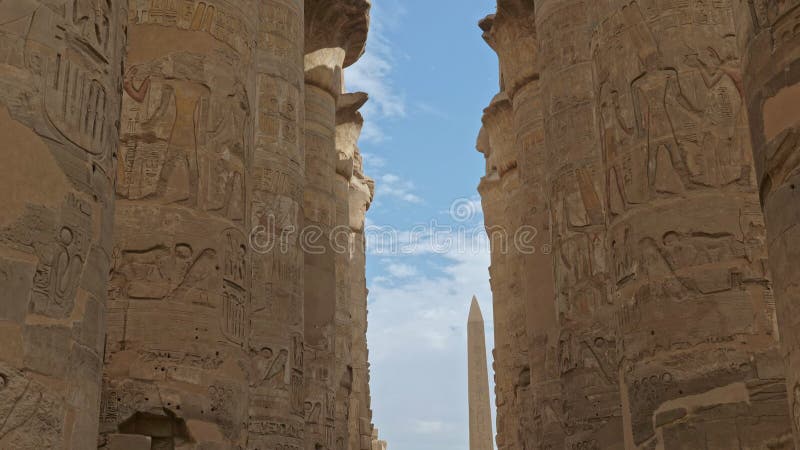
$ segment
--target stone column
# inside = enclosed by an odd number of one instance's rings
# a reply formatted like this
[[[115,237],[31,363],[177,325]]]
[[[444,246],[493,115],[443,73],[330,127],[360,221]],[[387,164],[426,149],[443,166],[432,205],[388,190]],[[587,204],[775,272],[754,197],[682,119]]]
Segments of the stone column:
[[[336,354],[336,363],[334,373],[334,385],[336,389],[335,440],[337,448],[345,449],[350,441],[350,427],[348,421],[351,400],[353,396],[353,372],[354,368],[353,349],[356,328],[355,315],[357,311],[352,293],[351,272],[355,270],[363,272],[366,268],[353,265],[352,254],[354,233],[350,226],[350,186],[354,176],[355,159],[358,152],[357,143],[363,124],[363,118],[358,111],[368,99],[365,93],[341,94],[337,110],[336,125],[336,179],[335,186],[336,208],[336,228],[332,237],[336,260],[336,318],[335,322]]]
[[[108,272],[111,258],[116,154],[126,13],[124,2],[84,2],[13,0],[0,3],[0,136],[3,143],[0,160],[4,173],[0,186],[4,195],[0,212],[0,407],[0,448],[35,448],[84,449],[96,446]]]
[[[787,367],[787,384],[796,446],[800,447],[800,332],[800,291],[797,284],[800,274],[797,263],[800,246],[800,198],[798,194],[800,182],[800,42],[797,25],[800,1],[794,0],[781,2],[772,0],[748,1],[738,0],[738,38],[743,51],[744,71],[737,87],[744,87],[755,162],[756,174],[766,226],[770,269],[773,276],[781,338]],[[712,74],[721,70],[712,66],[705,69]]]
[[[548,437],[553,432],[557,436],[561,433],[559,424],[552,421],[546,409],[559,395],[556,351],[558,340],[558,319],[556,313],[549,209],[546,185],[547,172],[542,101],[539,77],[538,50],[533,3],[500,0],[496,14],[489,16],[480,23],[485,39],[498,54],[501,70],[501,82],[512,105],[511,131],[518,154],[517,162],[520,181],[520,196],[507,206],[516,223],[510,232],[519,260],[518,280],[525,308],[529,377],[520,377],[518,390],[525,398],[521,399],[525,411],[520,424],[519,443],[524,449],[559,441],[557,437]]]
[[[247,438],[248,380],[264,379],[259,367],[275,355],[250,337],[252,301],[264,295],[253,278],[251,251],[248,241],[247,188],[253,174],[253,59],[257,28],[255,1],[186,2],[157,7],[151,1],[129,1],[127,61],[122,105],[113,260],[109,292],[109,311],[101,418],[101,437],[116,433],[150,436],[154,447],[196,442],[200,445],[244,445]]]
[[[550,444],[560,448],[585,447],[614,450],[622,448],[622,425],[616,369],[617,356],[615,310],[606,288],[609,272],[606,262],[606,227],[605,223],[603,161],[599,134],[595,126],[597,111],[589,46],[597,11],[605,3],[586,0],[546,0],[536,3],[536,29],[539,41],[539,65],[542,69],[540,88],[543,96],[548,194],[552,220],[553,251],[557,313],[560,324],[560,338],[555,352],[562,385],[562,412],[557,402],[549,401],[545,408],[563,424],[564,441]]]
[[[526,305],[523,297],[522,270],[522,256],[514,242],[515,231],[521,226],[522,215],[518,208],[526,202],[518,169],[518,154],[512,124],[512,105],[504,92],[494,98],[491,105],[484,111],[483,127],[478,146],[487,158],[487,175],[482,179],[479,191],[482,197],[486,226],[491,246],[491,284],[493,296],[495,332],[495,365],[497,416],[497,445],[499,450],[521,448],[522,442],[521,432],[524,423],[529,423],[532,411],[526,407],[530,377],[526,314]]]
[[[380,440],[379,431],[376,427],[373,431],[372,437],[371,450],[387,450],[388,444],[386,441]]]
[[[255,73],[255,147],[249,164],[253,175],[248,183],[251,240],[253,248],[252,269],[251,325],[249,350],[255,370],[250,381],[250,404],[248,416],[248,448],[302,448],[305,424],[304,351],[304,257],[299,237],[303,222],[303,197],[306,180],[303,144],[304,102],[303,40],[304,36],[304,0],[262,0],[248,12],[258,18],[258,34]]]
[[[335,145],[336,109],[342,90],[342,70],[357,60],[363,52],[368,29],[370,4],[365,0],[310,0],[305,5],[305,149],[307,181],[304,197],[304,272],[306,280],[304,300],[305,317],[306,375],[306,424],[305,445],[307,449],[321,448],[330,449],[334,448],[336,387],[334,381],[336,342],[335,336],[336,294],[336,252],[332,245],[332,238],[336,217],[335,176],[337,155]]]
[[[494,450],[491,417],[485,335],[485,326],[483,317],[476,297],[473,297],[469,312],[467,332],[468,346],[468,383],[470,450]]]
[[[349,443],[346,448],[350,450],[369,450],[372,431],[371,422],[372,418],[369,379],[370,381],[367,340],[367,292],[365,272],[366,262],[365,216],[374,196],[374,181],[364,175],[362,157],[357,148],[354,158],[354,172],[349,188],[349,224],[353,233],[350,266],[350,275],[351,315],[353,322],[351,348],[353,369],[352,392],[349,407],[348,431],[349,435]]]
[[[619,378],[625,423],[626,448],[706,449],[757,448],[785,440],[791,430],[783,396],[785,386],[775,345],[777,337],[764,242],[764,226],[759,209],[739,72],[741,63],[734,33],[733,6],[731,1],[660,5],[619,0],[610,3],[591,40],[595,108],[605,170],[611,300],[619,307],[620,359]]]

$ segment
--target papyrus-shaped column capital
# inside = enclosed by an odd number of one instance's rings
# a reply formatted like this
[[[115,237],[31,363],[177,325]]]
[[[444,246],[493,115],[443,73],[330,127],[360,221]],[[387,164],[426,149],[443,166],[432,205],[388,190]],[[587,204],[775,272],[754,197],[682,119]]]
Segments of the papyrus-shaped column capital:
[[[354,63],[364,54],[369,29],[371,0],[310,0],[305,3],[305,60],[306,82],[326,90],[336,97],[342,92],[342,69],[348,67]]]
[[[368,100],[368,94],[361,92],[342,94],[337,105],[336,128],[336,149],[337,153],[336,170],[338,175],[350,181],[354,175],[355,165],[355,156],[358,152],[358,148],[357,144],[360,137],[362,128],[364,123],[364,119],[359,110]]]
[[[495,172],[500,177],[517,167],[517,155],[515,149],[515,136],[513,130],[513,108],[506,93],[502,92],[493,98],[492,102],[485,110],[482,118],[484,133],[483,139],[488,140],[489,153],[484,152],[487,158],[487,176]]]
[[[513,98],[517,91],[531,80],[538,79],[539,75],[538,58],[538,42],[535,24],[534,7],[533,2],[529,0],[499,0],[497,7],[497,13],[488,16],[478,23],[483,32],[483,38],[497,54],[500,62],[501,80],[502,87],[509,97]]]

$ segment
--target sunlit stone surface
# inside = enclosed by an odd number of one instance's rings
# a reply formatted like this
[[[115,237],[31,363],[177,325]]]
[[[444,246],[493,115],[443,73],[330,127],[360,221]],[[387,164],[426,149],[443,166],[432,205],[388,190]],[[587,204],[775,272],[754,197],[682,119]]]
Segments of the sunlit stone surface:
[[[518,258],[519,243],[508,248],[493,244],[491,273],[495,312],[495,365],[498,449],[718,449],[793,448],[792,429],[797,433],[798,358],[796,290],[799,274],[791,257],[799,251],[796,182],[800,158],[795,133],[800,117],[796,92],[800,1],[724,0],[715,2],[543,0],[498,0],[497,12],[479,23],[485,38],[499,56],[501,91],[485,112],[478,148],[487,158],[487,173],[480,185],[490,237],[498,226],[509,236],[525,225],[537,229],[535,251]]]
[[[368,34],[370,3],[366,0],[128,0],[0,0],[0,122],[3,206],[0,215],[0,449],[138,449],[359,450],[386,449],[371,421],[367,354],[364,219],[375,188],[363,172],[357,141],[363,121],[358,111],[367,99],[365,94],[343,94],[342,71],[361,57]],[[314,225],[324,233],[318,242],[302,241],[304,229]]]

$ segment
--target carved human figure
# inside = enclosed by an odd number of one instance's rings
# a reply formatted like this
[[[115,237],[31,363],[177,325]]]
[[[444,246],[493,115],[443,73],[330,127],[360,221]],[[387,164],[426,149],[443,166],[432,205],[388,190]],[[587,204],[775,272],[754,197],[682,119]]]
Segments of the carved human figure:
[[[189,206],[196,206],[198,201],[199,157],[197,144],[206,124],[202,123],[201,107],[207,106],[209,92],[208,88],[197,82],[185,80],[158,80],[154,85],[153,76],[147,73],[137,87],[137,75],[152,70],[147,67],[134,67],[129,70],[124,86],[129,99],[142,105],[144,116],[132,118],[146,135],[151,134],[153,139],[163,141],[162,155],[154,155],[134,153],[133,171],[142,166],[156,164],[155,172],[151,175],[156,184],[146,192],[141,192],[146,197],[155,197],[166,203],[183,203]],[[143,104],[147,102],[154,104],[154,108]],[[138,181],[146,184],[146,178]],[[143,185],[140,190],[147,189]]]

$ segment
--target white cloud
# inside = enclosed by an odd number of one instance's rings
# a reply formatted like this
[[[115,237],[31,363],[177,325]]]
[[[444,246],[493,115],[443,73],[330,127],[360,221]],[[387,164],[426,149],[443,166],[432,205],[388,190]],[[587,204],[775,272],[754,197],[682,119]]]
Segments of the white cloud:
[[[416,433],[421,434],[432,434],[441,433],[445,430],[446,426],[442,421],[415,420],[413,425]]]
[[[413,182],[404,179],[394,174],[388,173],[380,176],[379,181],[376,186],[376,197],[385,195],[410,203],[418,204],[423,202],[422,198],[417,195],[413,192],[415,188]]]
[[[420,448],[420,442],[426,442],[427,448],[448,449],[466,448],[468,420],[466,356],[466,326],[470,302],[473,295],[477,295],[482,306],[486,325],[487,351],[493,349],[493,337],[491,297],[488,279],[489,253],[486,244],[476,242],[465,249],[453,248],[438,256],[427,253],[400,255],[389,260],[381,259],[383,269],[380,275],[372,278],[369,287],[369,343],[372,368],[373,402],[377,424],[390,424],[393,444],[400,448]],[[408,278],[403,270],[394,272],[386,266],[408,266],[417,268],[416,276]],[[420,405],[425,407],[425,417],[419,417]],[[413,232],[403,231],[397,234],[409,237]],[[474,239],[487,240],[478,233]],[[402,418],[415,418],[409,422]],[[450,236],[455,241],[461,238]]]
[[[393,69],[397,59],[392,43],[389,39],[387,33],[399,25],[399,20],[405,13],[401,5],[395,5],[396,2],[378,2],[373,5],[371,29],[366,51],[358,62],[346,70],[345,77],[348,90],[368,92],[371,100],[360,110],[366,119],[360,138],[366,142],[380,142],[388,138],[382,125],[382,119],[400,118],[406,116],[406,103],[404,95],[398,91],[392,78]],[[383,8],[391,8],[385,12]]]
[[[370,172],[377,171],[387,166],[387,161],[383,157],[367,152],[361,152],[361,154],[365,168],[365,171],[369,174]]]
[[[390,263],[384,268],[390,276],[399,279],[404,279],[416,276],[418,275],[418,271],[415,267],[408,264],[396,263]]]

